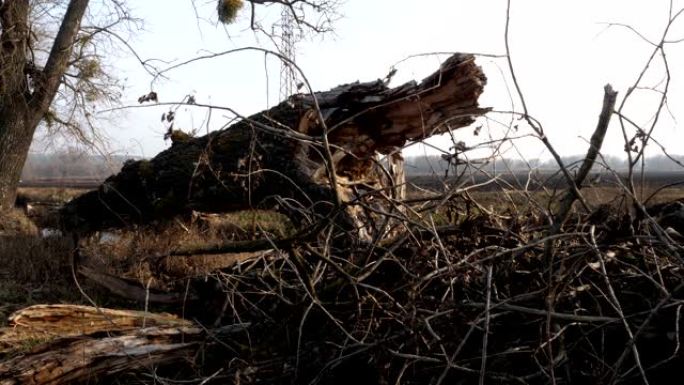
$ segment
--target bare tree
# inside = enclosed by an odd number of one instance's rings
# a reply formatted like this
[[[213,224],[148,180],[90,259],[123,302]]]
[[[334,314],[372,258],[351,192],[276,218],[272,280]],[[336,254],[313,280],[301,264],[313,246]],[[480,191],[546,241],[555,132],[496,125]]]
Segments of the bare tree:
[[[92,34],[83,33],[82,24],[90,2],[86,0],[77,0],[53,2],[22,0],[0,2],[1,46],[0,57],[0,212],[13,206],[20,176],[28,151],[37,128],[43,120],[49,124],[60,121],[66,126],[76,127],[73,118],[64,119],[50,109],[55,104],[60,105],[73,116],[76,111],[84,111],[88,102],[103,95],[101,85],[96,82],[102,73],[96,54],[91,43]],[[53,21],[58,17],[61,22],[57,31],[51,31],[48,25],[38,20]],[[114,7],[121,6],[113,1]]]
[[[106,69],[102,41],[118,42],[130,50],[151,75],[157,70],[136,54],[120,33],[136,23],[125,8],[125,2],[120,0],[68,0],[57,1],[35,0],[6,0],[0,2],[0,213],[13,206],[22,169],[37,128],[43,122],[49,133],[59,131],[73,136],[89,145],[98,137],[93,120],[93,110],[96,103],[116,101],[119,97],[119,83]],[[330,0],[311,1],[295,0],[248,0],[251,6],[251,27],[256,30],[261,28],[256,20],[257,6],[279,5],[290,9],[296,22],[316,32],[322,32],[330,29],[335,2]],[[243,0],[220,0],[217,7],[219,20],[224,23],[232,23],[244,4]],[[54,28],[55,20],[59,21],[59,28]]]

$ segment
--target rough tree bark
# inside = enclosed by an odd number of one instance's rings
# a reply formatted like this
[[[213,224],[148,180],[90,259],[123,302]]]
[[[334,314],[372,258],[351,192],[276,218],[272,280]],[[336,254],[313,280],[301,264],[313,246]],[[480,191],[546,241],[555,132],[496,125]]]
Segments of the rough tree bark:
[[[24,0],[0,1],[0,22],[2,29],[0,36],[0,212],[12,208],[16,197],[16,191],[33,136],[38,125],[47,111],[59,87],[60,81],[67,68],[73,44],[79,30],[81,20],[90,0],[74,0],[70,1],[48,58],[45,68],[41,70],[36,69],[30,61],[29,49],[30,29],[28,24],[30,1]]]
[[[471,124],[475,118],[488,110],[478,107],[478,99],[487,80],[472,55],[454,54],[434,73],[420,83],[410,82],[390,90],[383,81],[347,84],[315,95],[295,95],[276,107],[244,119],[226,129],[201,137],[178,140],[169,148],[150,160],[128,162],[119,174],[108,178],[99,188],[72,201],[62,209],[63,224],[68,231],[85,232],[166,218],[191,211],[219,212],[257,207],[275,206],[300,224],[311,220],[311,215],[324,216],[332,211],[339,196],[347,211],[338,222],[344,226],[354,226],[359,213],[351,203],[362,194],[382,186],[392,187],[375,192],[374,200],[398,197],[403,188],[387,181],[393,176],[403,175],[378,164],[378,155],[389,155],[395,165],[401,163],[400,150],[406,143]],[[322,138],[325,129],[332,155],[327,157]],[[330,180],[328,160],[333,162],[335,189]]]

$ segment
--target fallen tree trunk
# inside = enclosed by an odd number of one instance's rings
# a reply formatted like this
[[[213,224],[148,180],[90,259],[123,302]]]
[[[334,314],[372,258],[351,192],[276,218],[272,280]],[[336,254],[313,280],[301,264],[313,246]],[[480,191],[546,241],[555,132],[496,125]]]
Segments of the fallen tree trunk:
[[[10,327],[0,330],[0,354],[13,357],[0,362],[0,385],[30,384],[35,385],[49,384],[53,385],[87,381],[139,369],[151,368],[184,358],[196,351],[200,339],[205,332],[191,322],[171,315],[108,309],[74,305],[38,305],[21,310],[10,317]]]
[[[455,54],[444,63],[439,70],[418,84],[413,81],[391,90],[384,82],[354,83],[311,95],[294,95],[278,106],[239,121],[226,129],[195,138],[177,138],[171,147],[150,160],[128,162],[119,174],[109,178],[95,191],[85,194],[66,205],[61,214],[65,230],[87,233],[109,227],[121,227],[133,223],[143,223],[193,211],[221,212],[259,207],[276,207],[299,225],[313,221],[312,216],[326,216],[337,207],[335,202],[351,202],[363,192],[384,187],[384,198],[399,198],[403,187],[391,181],[396,175],[378,162],[378,155],[390,155],[391,162],[400,162],[400,149],[407,143],[468,125],[487,110],[478,107],[478,99],[487,80],[471,55]],[[335,220],[340,226],[367,232],[360,223],[361,211],[348,206]],[[324,145],[326,132],[330,151]]]

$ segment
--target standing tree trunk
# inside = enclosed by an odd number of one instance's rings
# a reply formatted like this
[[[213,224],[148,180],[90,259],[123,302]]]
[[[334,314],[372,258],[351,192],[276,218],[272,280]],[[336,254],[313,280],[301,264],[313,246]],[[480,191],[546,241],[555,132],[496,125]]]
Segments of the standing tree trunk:
[[[16,196],[16,190],[20,177],[29,150],[36,124],[33,124],[26,108],[19,108],[15,107],[13,111],[0,110],[0,212],[9,208],[13,207]]]
[[[0,37],[0,212],[13,207],[16,196],[16,190],[28,148],[23,153],[19,151],[27,140],[30,143],[33,132],[28,133],[27,124],[30,113],[25,93],[28,91],[28,82],[24,73],[27,57],[29,33],[28,23],[29,9],[29,0],[24,0],[2,2],[0,6],[0,23],[2,27],[2,33]]]
[[[28,24],[30,4],[29,0],[8,0],[0,3],[0,22],[2,29],[0,37],[0,213],[13,207],[20,176],[36,129],[52,102],[67,68],[73,45],[79,31],[82,18],[90,0],[70,0],[44,69],[39,71],[30,60],[30,33]]]

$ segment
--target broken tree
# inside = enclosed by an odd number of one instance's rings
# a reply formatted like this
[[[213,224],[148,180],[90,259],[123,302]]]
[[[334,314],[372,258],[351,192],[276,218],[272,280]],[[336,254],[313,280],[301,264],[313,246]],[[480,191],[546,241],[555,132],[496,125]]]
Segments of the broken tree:
[[[150,160],[128,162],[118,174],[107,179],[99,188],[72,201],[61,212],[66,230],[85,232],[166,218],[191,211],[221,212],[259,207],[274,207],[285,213],[298,225],[314,222],[317,217],[336,216],[335,223],[367,235],[378,228],[368,230],[368,204],[402,198],[403,176],[400,151],[404,144],[469,125],[486,110],[477,105],[487,79],[471,54],[455,54],[445,61],[437,71],[419,83],[412,82],[390,89],[383,81],[342,85],[326,92],[295,95],[273,108],[243,119],[225,129],[197,138],[177,137],[171,147]],[[366,204],[364,210],[355,205],[361,196]],[[380,156],[387,156],[388,162],[379,162]],[[378,210],[394,210],[392,204]]]

